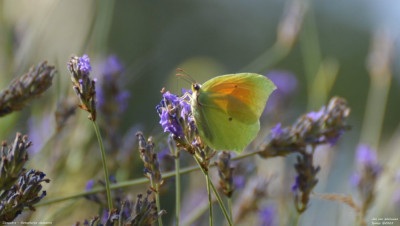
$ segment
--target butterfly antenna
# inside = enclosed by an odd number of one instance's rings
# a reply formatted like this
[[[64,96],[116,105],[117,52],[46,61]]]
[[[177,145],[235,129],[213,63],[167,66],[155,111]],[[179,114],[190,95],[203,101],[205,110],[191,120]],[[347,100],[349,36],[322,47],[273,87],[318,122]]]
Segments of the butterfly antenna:
[[[192,76],[184,70],[180,68],[175,69],[177,70],[175,71],[180,72],[182,73],[178,73],[177,76],[185,78],[191,83],[196,83],[196,82],[195,78],[194,80]]]

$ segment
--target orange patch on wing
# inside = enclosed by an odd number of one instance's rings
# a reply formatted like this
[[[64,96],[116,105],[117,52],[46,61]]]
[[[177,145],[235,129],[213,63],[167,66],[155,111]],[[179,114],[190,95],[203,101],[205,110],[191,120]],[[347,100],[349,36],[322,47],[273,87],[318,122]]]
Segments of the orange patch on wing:
[[[222,96],[228,95],[229,96],[241,102],[246,105],[250,105],[251,98],[255,95],[253,90],[248,85],[241,83],[225,83],[223,84],[217,85],[213,87],[208,91],[211,91],[217,93]],[[221,107],[225,107],[224,109],[225,109],[231,99],[227,98],[216,98],[215,103],[219,105]]]

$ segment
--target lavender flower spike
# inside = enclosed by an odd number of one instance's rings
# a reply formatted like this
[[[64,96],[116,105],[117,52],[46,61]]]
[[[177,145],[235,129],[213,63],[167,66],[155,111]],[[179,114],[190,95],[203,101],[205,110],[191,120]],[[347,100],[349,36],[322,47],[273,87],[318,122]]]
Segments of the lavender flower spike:
[[[0,117],[4,116],[11,113],[15,111],[21,110],[26,104],[28,100],[32,99],[39,96],[45,91],[52,85],[52,80],[56,72],[54,66],[47,65],[47,61],[43,61],[35,67],[33,65],[30,69],[29,72],[20,77],[14,79],[8,87],[8,88],[1,92],[0,93]]]
[[[91,68],[89,56],[85,55],[82,57],[76,57],[78,56],[71,57],[70,61],[67,64],[69,70],[71,74],[71,78],[73,86],[75,92],[79,98],[81,103],[79,106],[82,109],[90,113],[89,119],[95,121],[96,119],[96,98],[95,79],[92,80],[89,76],[92,69]]]

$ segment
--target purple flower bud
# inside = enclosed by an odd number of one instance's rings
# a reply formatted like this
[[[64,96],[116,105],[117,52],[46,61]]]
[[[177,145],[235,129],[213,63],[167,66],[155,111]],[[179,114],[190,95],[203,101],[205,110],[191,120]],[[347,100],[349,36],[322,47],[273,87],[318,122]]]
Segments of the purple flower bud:
[[[275,127],[270,130],[270,131],[272,134],[272,138],[279,137],[283,132],[281,125],[281,123],[278,123]]]
[[[79,69],[84,75],[88,75],[92,69],[90,63],[90,58],[86,54],[81,57],[79,57],[79,61],[78,65]]]
[[[371,149],[368,145],[364,144],[361,144],[357,147],[356,160],[359,164],[366,165],[373,165],[377,163],[377,156],[376,152]]]
[[[86,191],[89,191],[93,188],[94,184],[94,180],[89,180],[86,185]]]
[[[260,211],[259,212],[260,225],[265,226],[274,226],[278,225],[276,221],[276,217],[277,215],[275,207],[271,205],[267,205],[267,206],[262,207]]]
[[[243,189],[245,185],[246,181],[245,177],[242,175],[237,175],[239,176],[234,176],[233,179],[234,188],[237,189]]]
[[[322,109],[321,110],[316,112],[312,111],[307,114],[307,117],[311,119],[314,122],[318,121],[324,114],[324,108]]]
[[[103,74],[107,75],[111,75],[117,73],[119,73],[124,70],[124,67],[122,63],[121,63],[116,55],[110,55],[104,63],[103,61],[103,69],[102,67]]]

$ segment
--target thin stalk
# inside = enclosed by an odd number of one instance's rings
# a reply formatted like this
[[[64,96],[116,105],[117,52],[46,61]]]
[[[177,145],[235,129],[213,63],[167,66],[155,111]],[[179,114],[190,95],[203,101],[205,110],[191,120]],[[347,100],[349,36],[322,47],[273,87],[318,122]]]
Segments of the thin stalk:
[[[228,197],[227,199],[228,203],[228,209],[231,220],[232,221],[233,221],[232,208],[232,197]]]
[[[230,226],[232,226],[232,222],[224,205],[220,195],[219,194],[217,190],[211,181],[210,182],[211,188],[212,188],[214,193],[221,208],[225,217],[227,220]]]
[[[161,210],[160,205],[159,189],[159,183],[155,183],[155,187],[156,191],[155,196],[156,201],[157,211],[160,211]],[[158,219],[159,226],[163,226],[162,220],[162,216],[161,215]]]
[[[207,177],[213,191],[216,197],[222,211],[225,217],[228,222],[229,225],[232,226],[232,223],[230,218],[225,207],[219,194],[209,177]],[[199,166],[199,167],[204,175],[208,175],[208,172],[205,171],[201,165],[201,164],[197,157],[195,155],[194,158]]]
[[[41,201],[33,206],[36,207],[44,206],[60,202],[78,198],[84,197],[88,195],[104,192],[106,189],[102,187],[98,187],[100,188],[95,188],[89,191],[84,191],[75,193],[70,195],[58,197],[53,199]],[[148,183],[148,178],[143,177],[137,179],[121,182],[115,184],[111,184],[110,187],[111,190],[119,189]],[[197,171],[203,168],[196,166],[191,166],[180,169],[180,175],[182,175]],[[233,161],[253,156],[260,152],[250,152],[233,158],[232,157],[232,161]],[[176,176],[176,170],[168,172],[162,174],[164,179],[169,178]],[[211,164],[210,167],[214,167],[214,164]]]
[[[108,205],[108,209],[110,212],[113,208],[110,186],[108,170],[106,164],[106,160],[104,148],[103,143],[99,129],[97,123],[94,121],[92,121],[96,134],[97,138],[99,143],[102,161],[103,168],[105,176],[106,188],[107,197]]]
[[[175,164],[176,178],[175,183],[176,181],[176,189],[175,187],[176,195],[175,193],[176,197],[176,205],[175,203],[176,209],[176,226],[179,226],[180,210],[180,167],[179,162],[179,158],[178,154],[175,158]]]
[[[205,175],[207,183],[207,188],[209,203],[209,225],[212,226],[213,224],[213,217],[212,202],[212,198],[210,186],[210,181],[208,172],[206,172],[206,175]]]

